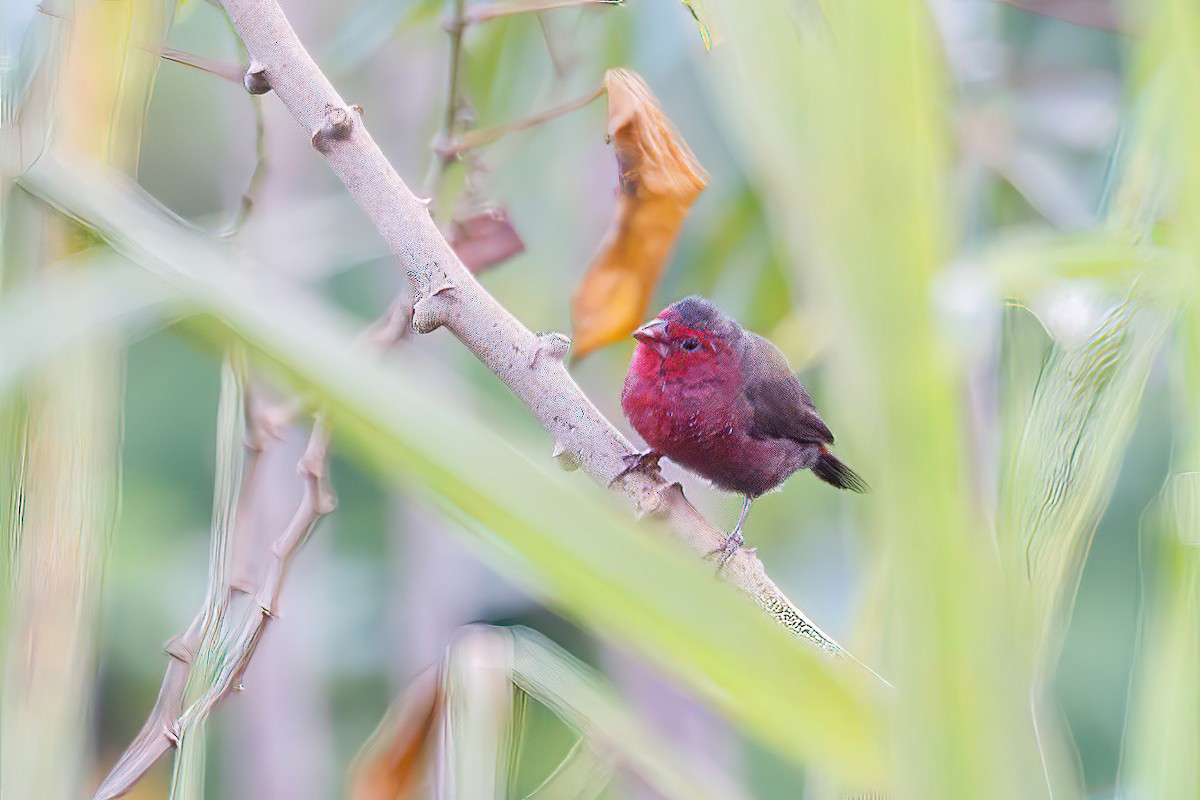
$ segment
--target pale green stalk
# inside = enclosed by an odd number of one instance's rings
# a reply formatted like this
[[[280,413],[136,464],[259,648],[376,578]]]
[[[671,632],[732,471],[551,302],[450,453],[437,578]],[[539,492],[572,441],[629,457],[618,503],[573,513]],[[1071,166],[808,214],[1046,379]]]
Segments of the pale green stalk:
[[[204,791],[207,707],[194,710],[231,661],[230,639],[240,630],[236,619],[231,618],[230,568],[229,563],[242,476],[244,442],[246,437],[244,388],[242,383],[243,357],[236,353],[226,357],[222,367],[220,400],[218,408],[216,474],[210,548],[209,579],[205,603],[200,647],[194,657],[184,696],[185,709],[178,726],[179,745],[172,778],[171,800],[204,800]]]
[[[1182,295],[1185,308],[1176,338],[1172,377],[1177,403],[1172,472],[1159,504],[1159,512],[1148,521],[1144,551],[1144,594],[1139,655],[1132,686],[1121,778],[1126,797],[1200,797],[1200,644],[1200,472],[1200,261],[1200,9],[1185,0],[1157,0],[1139,6],[1146,14],[1137,70],[1144,123],[1143,170],[1160,178],[1162,204],[1172,211],[1160,237],[1179,249],[1190,263],[1188,290]]]
[[[829,359],[838,401],[839,446],[873,486],[873,495],[855,503],[885,564],[884,585],[875,587],[887,630],[885,672],[898,691],[890,722],[892,771],[885,787],[895,799],[1036,798],[1047,794],[1027,704],[1028,668],[984,515],[972,491],[960,393],[962,356],[941,328],[934,285],[955,252],[956,224],[952,207],[947,81],[934,28],[923,4],[914,0],[827,4],[828,23],[784,0],[761,0],[750,5],[727,1],[707,3],[725,46],[714,51],[718,95],[782,234],[789,240],[800,279],[843,325]]]
[[[514,689],[512,683],[512,641],[500,631],[489,633],[486,629],[468,630],[451,648],[446,658],[441,680],[444,706],[443,741],[443,768],[436,771],[443,778],[438,787],[438,797],[447,800],[470,798],[506,800],[509,789],[508,776],[516,755],[514,731]]]
[[[20,518],[11,517],[13,548],[8,586],[13,623],[7,630],[0,729],[0,797],[64,800],[81,796],[90,764],[89,723],[100,585],[106,548],[118,504],[123,376],[119,338],[104,330],[41,366],[24,387],[23,433],[9,439],[25,449],[5,457],[20,470]],[[134,173],[162,37],[166,6],[162,0],[80,0],[66,7],[66,16],[30,26],[31,42],[50,48],[28,61],[30,94],[22,107],[5,106],[0,167],[11,170],[25,167],[31,157],[51,147]],[[9,292],[18,273],[25,280],[49,276],[65,258],[88,244],[68,221],[48,216],[29,239],[40,247],[27,249],[28,264],[7,262],[14,252],[11,195],[5,182],[4,289]]]
[[[1149,369],[1171,318],[1167,314],[1133,298],[1106,316],[1094,332],[1079,342],[1054,345],[1038,377],[1029,408],[1000,486],[999,541],[1015,580],[1028,583],[1039,684],[1043,684],[1055,667],[1094,529],[1108,503],[1134,423]]]

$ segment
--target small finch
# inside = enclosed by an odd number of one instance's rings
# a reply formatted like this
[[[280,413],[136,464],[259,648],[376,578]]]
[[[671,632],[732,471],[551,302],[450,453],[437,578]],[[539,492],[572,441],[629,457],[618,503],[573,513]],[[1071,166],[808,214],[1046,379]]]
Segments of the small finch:
[[[635,331],[636,346],[621,396],[623,412],[651,450],[631,457],[628,470],[653,470],[664,456],[712,482],[716,487],[744,495],[738,523],[717,553],[722,567],[744,542],[741,532],[754,499],[782,484],[793,472],[809,468],[820,479],[838,488],[865,493],[867,484],[827,449],[835,440],[781,352],[766,339],[744,330],[712,303],[700,297],[688,297],[667,307],[657,318]]]

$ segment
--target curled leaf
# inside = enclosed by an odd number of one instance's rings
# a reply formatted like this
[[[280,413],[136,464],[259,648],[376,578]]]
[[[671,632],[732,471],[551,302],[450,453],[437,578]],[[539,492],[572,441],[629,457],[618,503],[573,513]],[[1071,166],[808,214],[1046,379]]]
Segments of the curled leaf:
[[[618,165],[620,186],[614,219],[572,301],[576,358],[608,344],[627,338],[644,319],[651,292],[659,281],[686,214],[708,181],[705,171],[664,113],[644,81],[632,71],[610,70],[605,77],[609,101],[608,136],[613,145]]]
[[[701,17],[695,6],[695,0],[680,0],[692,17],[698,28],[706,51],[711,51],[713,44],[713,38],[707,25]]]
[[[453,222],[449,242],[464,264],[474,275],[525,251],[524,243],[512,225],[505,210],[496,207]]]

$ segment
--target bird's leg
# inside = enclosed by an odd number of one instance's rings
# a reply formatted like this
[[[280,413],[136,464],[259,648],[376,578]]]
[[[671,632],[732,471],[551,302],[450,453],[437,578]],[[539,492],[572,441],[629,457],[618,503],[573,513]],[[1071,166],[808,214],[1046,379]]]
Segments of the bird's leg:
[[[626,466],[609,483],[610,487],[628,475],[637,472],[647,474],[657,474],[660,470],[659,461],[663,458],[663,454],[652,449],[644,452],[628,454],[622,457]]]
[[[707,554],[706,558],[717,556],[718,564],[718,573],[740,548],[744,541],[741,531],[750,510],[753,499],[750,495],[745,495],[739,519],[734,529],[726,538],[723,546],[714,550]]]

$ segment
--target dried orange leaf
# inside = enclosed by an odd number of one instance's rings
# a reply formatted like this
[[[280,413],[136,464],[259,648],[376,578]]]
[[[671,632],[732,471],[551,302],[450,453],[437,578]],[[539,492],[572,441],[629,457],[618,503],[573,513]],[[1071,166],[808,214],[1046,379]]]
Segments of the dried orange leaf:
[[[403,800],[425,796],[424,780],[435,735],[435,725],[442,702],[438,666],[434,665],[422,672],[389,710],[386,717],[361,750],[350,770],[347,797],[351,800]]]
[[[608,135],[616,154],[620,186],[614,219],[573,299],[574,349],[576,359],[606,345],[627,338],[644,319],[650,297],[661,276],[684,219],[697,196],[707,185],[707,174],[667,117],[643,80],[635,73],[624,70],[610,70],[605,77],[609,101]]]

